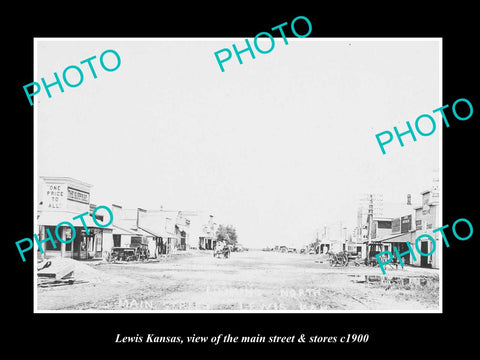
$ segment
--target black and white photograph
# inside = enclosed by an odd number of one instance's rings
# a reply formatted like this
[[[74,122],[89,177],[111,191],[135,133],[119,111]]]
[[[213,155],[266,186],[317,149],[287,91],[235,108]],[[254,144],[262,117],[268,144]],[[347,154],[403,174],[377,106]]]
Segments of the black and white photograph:
[[[474,6],[460,3],[424,7],[416,4],[278,3],[261,12],[261,4],[181,4],[179,11],[162,3],[55,5],[46,3],[6,9],[4,53],[6,81],[3,90],[6,113],[3,131],[4,217],[3,290],[6,351],[21,356],[30,347],[37,357],[147,358],[243,354],[253,357],[307,357],[438,356],[451,347],[470,354],[475,344],[474,319],[478,245],[478,199],[476,170],[478,102]]]
[[[36,99],[36,219],[41,247],[36,250],[36,311],[87,312],[163,311],[172,312],[264,312],[441,312],[441,233],[431,231],[441,226],[441,126],[441,113],[431,113],[441,105],[441,39],[349,39],[269,38],[265,36],[252,44],[244,39],[36,39],[36,79],[44,75],[45,82]],[[222,49],[221,60],[233,52],[242,60],[217,61],[213,53]],[[53,84],[55,72],[63,74],[58,84]],[[421,114],[432,114],[433,124],[427,117],[416,120]],[[267,55],[257,51],[273,48]],[[413,128],[409,134],[406,118]]]

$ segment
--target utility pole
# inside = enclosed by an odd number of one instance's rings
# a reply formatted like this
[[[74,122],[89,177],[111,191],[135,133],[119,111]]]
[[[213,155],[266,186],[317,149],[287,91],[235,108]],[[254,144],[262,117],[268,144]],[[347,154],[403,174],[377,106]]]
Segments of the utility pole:
[[[369,200],[368,219],[368,245],[370,245],[371,241],[371,235],[373,220],[373,194],[370,194],[369,196]]]
[[[339,238],[341,244],[342,242],[342,251],[346,250],[345,249],[345,245],[343,237],[343,232],[342,221],[340,221],[340,233],[339,231],[340,236]]]

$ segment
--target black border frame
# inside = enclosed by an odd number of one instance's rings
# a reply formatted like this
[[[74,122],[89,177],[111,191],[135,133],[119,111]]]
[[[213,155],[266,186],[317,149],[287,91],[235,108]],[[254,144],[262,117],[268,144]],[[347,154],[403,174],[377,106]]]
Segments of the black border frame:
[[[476,9],[470,5],[458,3],[426,8],[406,3],[386,5],[382,8],[362,3],[354,5],[340,4],[338,9],[316,4],[299,9],[278,4],[264,13],[240,3],[223,5],[209,10],[205,4],[197,11],[185,4],[182,11],[174,11],[170,8],[112,4],[105,9],[98,7],[72,8],[68,15],[65,8],[24,9],[12,12],[15,20],[5,32],[7,38],[8,60],[7,113],[19,119],[8,119],[5,127],[9,139],[5,153],[6,173],[14,177],[17,191],[8,193],[7,211],[13,223],[6,224],[5,257],[10,264],[6,286],[8,322],[7,346],[18,351],[28,344],[40,354],[46,351],[54,358],[76,351],[69,340],[89,334],[90,345],[95,351],[119,355],[131,350],[139,354],[165,356],[164,351],[192,350],[197,352],[216,349],[231,355],[231,350],[264,348],[269,351],[314,350],[314,355],[351,353],[369,356],[397,353],[412,356],[421,354],[411,349],[419,347],[423,354],[440,353],[451,346],[459,347],[464,351],[475,344],[475,330],[468,327],[475,312],[475,276],[478,245],[478,216],[474,209],[479,196],[476,191],[476,124],[480,110],[475,80],[479,78],[475,37],[477,21],[474,17]],[[459,98],[468,98],[474,107],[473,117],[465,122],[453,120],[449,129],[443,128],[443,224],[451,224],[459,218],[468,218],[475,228],[473,238],[464,242],[453,240],[450,247],[443,252],[443,314],[171,314],[33,314],[32,273],[32,253],[26,254],[27,261],[23,264],[13,242],[33,235],[33,109],[25,97],[22,86],[33,81],[33,37],[232,37],[251,38],[260,32],[299,16],[308,16],[313,26],[311,37],[441,37],[443,41],[443,104],[451,104]],[[265,336],[302,334],[338,336],[348,333],[369,333],[370,338],[367,344],[286,344],[227,344],[215,347],[209,344],[114,344],[116,333],[132,336],[150,333],[169,336],[210,335],[230,333],[234,336],[261,334]]]

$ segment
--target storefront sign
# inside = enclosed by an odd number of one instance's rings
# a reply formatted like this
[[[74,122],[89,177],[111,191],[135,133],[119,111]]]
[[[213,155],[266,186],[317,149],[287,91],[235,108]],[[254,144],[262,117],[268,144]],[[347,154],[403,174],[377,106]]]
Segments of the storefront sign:
[[[422,220],[416,220],[416,230],[422,230]]]
[[[46,184],[45,192],[45,196],[43,200],[44,206],[48,209],[64,209],[66,202],[66,188],[64,184]]]
[[[406,216],[401,217],[401,233],[406,233],[410,231],[411,229],[412,216],[410,215]]]
[[[86,192],[69,187],[68,188],[68,198],[69,200],[76,201],[82,203],[89,204],[90,200],[90,194]]]

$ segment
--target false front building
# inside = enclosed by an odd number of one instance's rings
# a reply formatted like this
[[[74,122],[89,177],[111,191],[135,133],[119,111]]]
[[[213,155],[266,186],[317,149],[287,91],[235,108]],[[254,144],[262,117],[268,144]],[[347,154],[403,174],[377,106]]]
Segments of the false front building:
[[[38,238],[42,243],[42,251],[38,251],[38,257],[42,259],[52,257],[67,257],[75,259],[87,259],[102,258],[105,247],[112,243],[112,226],[101,227],[97,224],[103,225],[103,219],[109,220],[107,212],[102,209],[95,213],[96,219],[91,218],[96,205],[90,203],[90,193],[91,185],[81,181],[67,177],[51,177],[41,176],[39,180],[37,190],[37,215],[36,224],[38,228]],[[85,213],[89,214],[73,220],[73,218]],[[68,222],[72,224],[73,228],[64,223]],[[60,238],[67,243],[59,241],[56,235]],[[56,226],[63,222],[62,226]],[[82,223],[82,218],[85,224]]]

